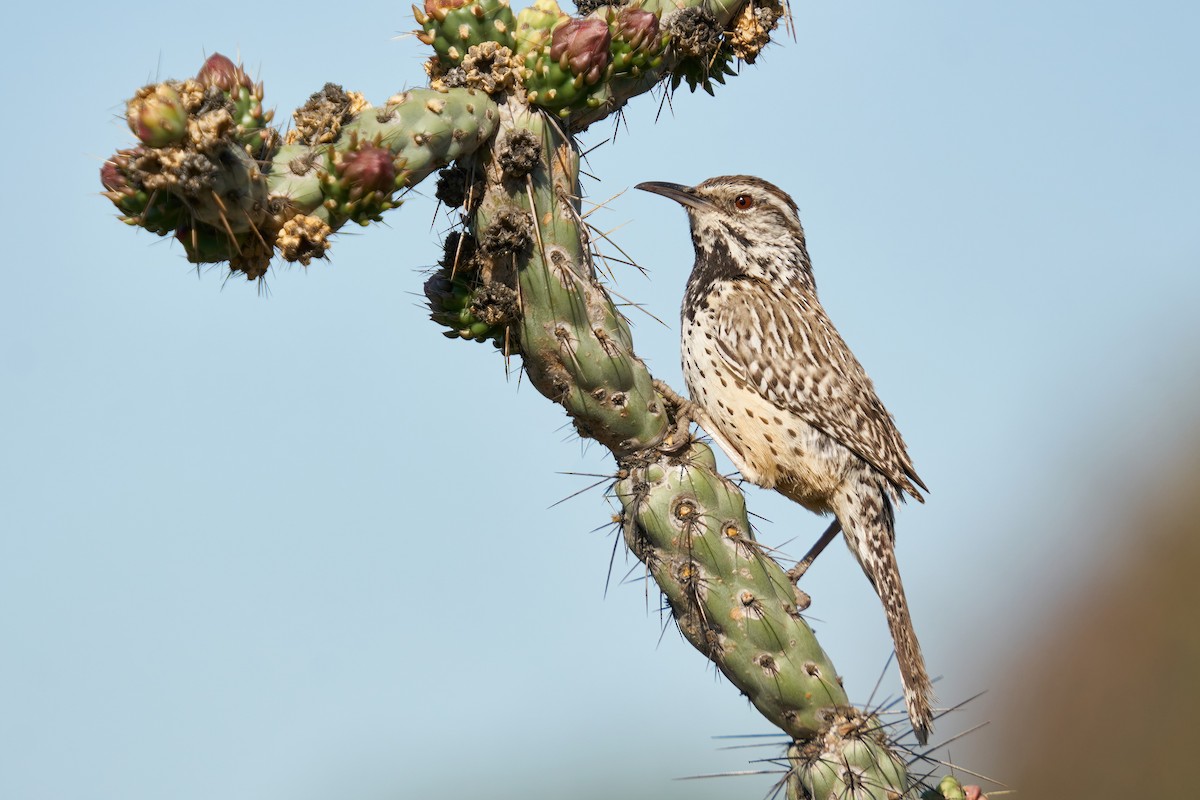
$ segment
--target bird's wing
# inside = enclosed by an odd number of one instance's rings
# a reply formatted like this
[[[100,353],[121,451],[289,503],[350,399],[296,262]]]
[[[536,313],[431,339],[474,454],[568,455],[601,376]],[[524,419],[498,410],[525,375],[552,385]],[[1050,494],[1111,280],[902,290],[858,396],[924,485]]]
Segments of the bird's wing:
[[[792,412],[865,460],[896,486],[923,501],[917,488],[926,489],[915,470],[894,420],[878,398],[871,381],[813,295],[777,289],[756,281],[742,281],[738,291],[718,310],[716,344],[734,376],[776,406]],[[768,319],[766,309],[773,309],[772,319]]]

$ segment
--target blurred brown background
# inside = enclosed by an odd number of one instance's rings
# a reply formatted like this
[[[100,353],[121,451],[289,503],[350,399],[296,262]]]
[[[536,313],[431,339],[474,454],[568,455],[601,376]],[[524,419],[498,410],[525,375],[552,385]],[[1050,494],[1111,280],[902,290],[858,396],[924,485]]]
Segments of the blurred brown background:
[[[1009,665],[997,665],[1002,675],[989,694],[1008,710],[996,717],[991,735],[981,737],[1000,745],[992,758],[974,749],[974,754],[1023,798],[1200,798],[1200,786],[1192,772],[1200,741],[1200,558],[1200,430],[1189,436],[1181,437],[1179,451],[1146,474],[1130,476],[1128,497],[1105,497],[1114,510],[1111,525],[1118,541],[1106,564],[1058,606],[1047,610],[1043,629]],[[990,587],[1000,603],[1012,587]]]

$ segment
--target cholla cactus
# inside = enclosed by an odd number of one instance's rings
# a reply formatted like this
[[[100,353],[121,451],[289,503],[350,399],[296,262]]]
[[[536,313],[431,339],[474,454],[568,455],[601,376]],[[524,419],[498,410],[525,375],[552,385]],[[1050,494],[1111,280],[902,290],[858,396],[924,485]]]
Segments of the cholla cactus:
[[[671,392],[656,384],[635,354],[629,326],[597,278],[580,210],[579,153],[572,135],[658,85],[711,88],[731,73],[733,60],[753,61],[766,45],[782,11],[777,0],[649,0],[629,5],[601,5],[579,18],[570,17],[552,0],[539,0],[514,16],[505,0],[428,0],[415,12],[421,40],[435,51],[426,65],[431,86],[396,94],[377,107],[355,93],[329,83],[293,114],[295,126],[284,136],[263,109],[263,88],[226,56],[212,55],[192,80],[163,82],[140,89],[128,103],[127,120],[139,143],[114,154],[101,168],[101,183],[125,223],[177,239],[193,263],[227,263],[231,271],[258,280],[275,258],[307,265],[326,256],[343,224],[369,225],[400,204],[403,192],[439,171],[437,198],[464,211],[465,228],[448,237],[443,258],[424,286],[432,318],[448,337],[489,343],[520,359],[532,385],[566,410],[580,434],[606,445],[618,462],[621,476],[614,486],[626,543],[659,585],[684,636],[745,694],[766,719],[790,738],[788,798],[954,796],[954,786],[918,787],[873,717],[851,707],[831,662],[800,614],[803,604],[778,563],[754,541],[740,490],[716,472],[711,450],[692,440]]]

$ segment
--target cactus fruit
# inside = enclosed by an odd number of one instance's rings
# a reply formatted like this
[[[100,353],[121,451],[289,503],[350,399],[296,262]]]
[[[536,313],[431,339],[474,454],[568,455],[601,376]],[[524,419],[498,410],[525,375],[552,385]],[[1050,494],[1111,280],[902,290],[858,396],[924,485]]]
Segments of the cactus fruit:
[[[612,71],[615,76],[628,75],[636,77],[661,65],[668,37],[661,33],[657,15],[635,6],[629,5],[609,14],[610,26],[612,33]]]
[[[515,38],[516,22],[507,0],[425,0],[424,11],[413,5],[414,16],[423,29],[417,36],[420,41],[434,48],[440,67],[444,71],[460,65],[470,47],[490,41],[514,51],[516,46]]]
[[[573,20],[555,28],[552,34],[549,56],[563,71],[568,71],[584,84],[593,85],[599,81],[611,60],[611,33],[605,20],[594,17]]]
[[[383,212],[398,205],[393,200],[393,193],[407,182],[407,174],[403,168],[404,160],[393,155],[390,149],[361,141],[355,132],[351,132],[347,149],[330,148],[326,152],[326,167],[321,177],[322,192],[325,198],[323,204],[332,222],[351,220],[363,225],[380,220]]]
[[[594,16],[582,19],[571,19],[553,29],[549,42],[526,55],[524,79],[528,103],[559,111],[560,116],[567,117],[573,107],[596,107],[602,102],[603,94],[593,94],[592,88],[610,75],[612,35],[607,22],[599,17]]]
[[[253,89],[253,83],[245,72],[231,60],[222,54],[215,53],[206,60],[197,74],[196,79],[199,83],[205,86],[215,86],[225,93],[232,93],[239,88]]]
[[[339,177],[345,181],[349,200],[354,201],[372,193],[387,194],[395,189],[396,169],[390,150],[367,144],[359,147],[353,146],[343,154],[336,168]]]
[[[162,147],[183,141],[187,133],[187,110],[177,87],[170,82],[142,87],[127,104],[126,117],[130,129],[141,142],[150,147]]]

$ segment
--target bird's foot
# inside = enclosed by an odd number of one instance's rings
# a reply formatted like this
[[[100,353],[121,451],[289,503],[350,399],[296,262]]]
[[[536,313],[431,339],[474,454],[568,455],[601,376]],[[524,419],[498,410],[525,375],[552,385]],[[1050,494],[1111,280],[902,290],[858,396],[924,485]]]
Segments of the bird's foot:
[[[655,379],[653,384],[671,410],[671,415],[674,420],[675,426],[674,431],[660,447],[661,451],[673,455],[678,453],[688,448],[693,440],[690,429],[692,422],[696,421],[696,407],[691,401],[683,397],[676,392],[665,382]]]
[[[786,572],[787,577],[793,585],[797,585],[812,563],[813,559],[806,558],[800,561]]]

